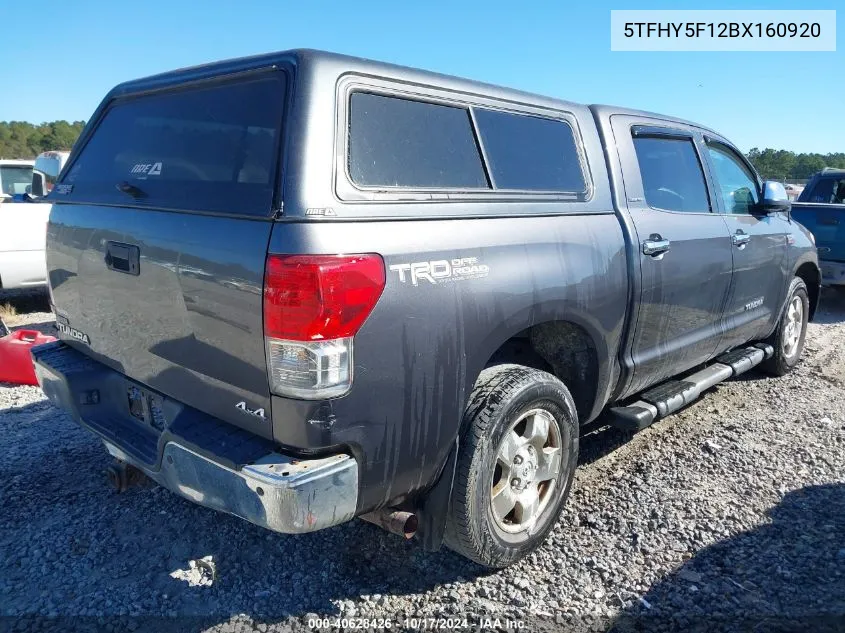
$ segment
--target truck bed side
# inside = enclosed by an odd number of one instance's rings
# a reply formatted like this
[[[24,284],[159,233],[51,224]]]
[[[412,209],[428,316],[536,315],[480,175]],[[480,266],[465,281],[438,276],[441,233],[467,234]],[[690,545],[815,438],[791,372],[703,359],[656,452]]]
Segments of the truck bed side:
[[[527,200],[516,203],[490,197],[457,201],[448,199],[350,200],[339,193],[344,169],[343,81],[368,86],[368,74],[380,76],[380,89],[401,84],[425,100],[432,77],[404,69],[398,73],[382,66],[369,68],[364,60],[351,78],[346,64],[323,58],[299,66],[298,98],[291,115],[283,217],[276,224],[269,244],[270,253],[381,253],[386,264],[387,282],[382,297],[355,338],[354,383],[349,395],[317,403],[273,396],[273,438],[285,446],[310,450],[339,445],[349,445],[361,463],[359,510],[395,502],[433,484],[455,443],[469,394],[481,370],[492,360],[520,361],[512,354],[529,351],[530,330],[552,339],[539,362],[573,374],[564,378],[577,396],[582,423],[596,416],[617,384],[619,344],[626,316],[629,278],[622,230],[612,202],[600,139],[589,108],[439,76],[436,97],[499,107],[550,109],[567,113],[580,138],[590,192],[586,200]],[[325,91],[325,76],[337,73],[338,91]],[[433,274],[414,277],[414,270]]]
[[[285,253],[305,247],[314,252],[381,252],[387,267],[417,262],[450,261],[451,276],[441,284],[389,272],[384,295],[356,337],[354,387],[346,397],[320,403],[273,397],[273,437],[283,445],[304,450],[346,444],[363,460],[361,474],[361,504],[365,507],[392,500],[397,491],[414,491],[431,483],[455,442],[470,390],[481,370],[508,341],[541,324],[566,323],[590,342],[592,349],[580,349],[586,372],[591,354],[597,363],[585,382],[592,381],[594,392],[582,422],[604,404],[616,373],[616,356],[625,315],[628,278],[621,228],[614,214],[568,215],[520,219],[518,232],[509,218],[440,221],[384,222],[377,225],[356,223],[284,223],[284,231],[274,231],[270,250]],[[475,278],[454,269],[452,260],[473,257],[486,272]],[[570,342],[562,336],[554,341],[563,357]]]

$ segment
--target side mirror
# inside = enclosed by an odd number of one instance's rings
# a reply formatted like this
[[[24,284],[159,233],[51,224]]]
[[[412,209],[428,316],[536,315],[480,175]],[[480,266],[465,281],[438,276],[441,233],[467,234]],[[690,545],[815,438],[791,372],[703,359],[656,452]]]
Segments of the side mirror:
[[[791,208],[791,202],[782,183],[775,181],[766,181],[763,186],[763,194],[760,206],[762,211],[767,214],[779,212],[788,212]]]
[[[32,183],[29,188],[30,189],[29,193],[34,197],[40,197],[45,195],[46,185],[45,175],[37,171],[34,171],[32,177]]]

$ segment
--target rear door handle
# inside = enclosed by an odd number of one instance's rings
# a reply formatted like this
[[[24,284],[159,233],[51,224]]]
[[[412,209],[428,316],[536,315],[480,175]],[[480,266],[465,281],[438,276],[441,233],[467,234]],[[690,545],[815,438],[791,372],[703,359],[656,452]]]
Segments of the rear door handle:
[[[751,240],[751,236],[740,229],[736,231],[736,233],[732,235],[732,241],[733,245],[742,248]]]
[[[671,244],[669,240],[663,238],[657,234],[652,234],[642,244],[642,251],[644,255],[654,256],[661,255],[670,250]]]
[[[108,268],[115,271],[136,276],[140,274],[140,251],[138,246],[109,241],[106,246],[105,262]]]

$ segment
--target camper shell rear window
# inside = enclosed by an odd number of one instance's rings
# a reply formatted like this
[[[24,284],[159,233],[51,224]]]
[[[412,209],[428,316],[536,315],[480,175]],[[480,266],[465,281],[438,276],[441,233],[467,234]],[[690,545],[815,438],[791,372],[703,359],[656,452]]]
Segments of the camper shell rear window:
[[[61,182],[50,197],[57,201],[72,201],[211,212],[266,217],[272,210],[280,150],[281,125],[286,95],[286,75],[280,71],[270,71],[259,75],[117,99],[106,109],[91,136],[66,170]]]

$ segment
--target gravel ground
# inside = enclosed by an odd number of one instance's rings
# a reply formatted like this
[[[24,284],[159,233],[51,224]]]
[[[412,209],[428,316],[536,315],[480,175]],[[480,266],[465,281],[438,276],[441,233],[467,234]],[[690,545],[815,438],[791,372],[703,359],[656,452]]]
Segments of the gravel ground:
[[[474,628],[487,623],[506,630],[509,619],[526,630],[733,630],[762,631],[845,630],[845,296],[826,292],[817,322],[809,326],[805,360],[793,374],[777,380],[754,373],[718,386],[689,408],[634,436],[595,423],[583,439],[581,464],[567,509],[546,545],[521,564],[493,574],[445,550],[432,554],[359,520],[312,535],[282,536],[200,507],[157,487],[143,486],[117,496],[106,486],[103,469],[110,461],[99,442],[46,402],[38,387],[0,387],[0,615],[0,629],[43,627],[131,630],[300,630],[315,616],[391,618],[393,629],[437,629],[438,622],[404,622],[404,617],[458,617]],[[25,304],[9,325],[31,323],[48,332],[52,323],[44,299],[14,299]]]

